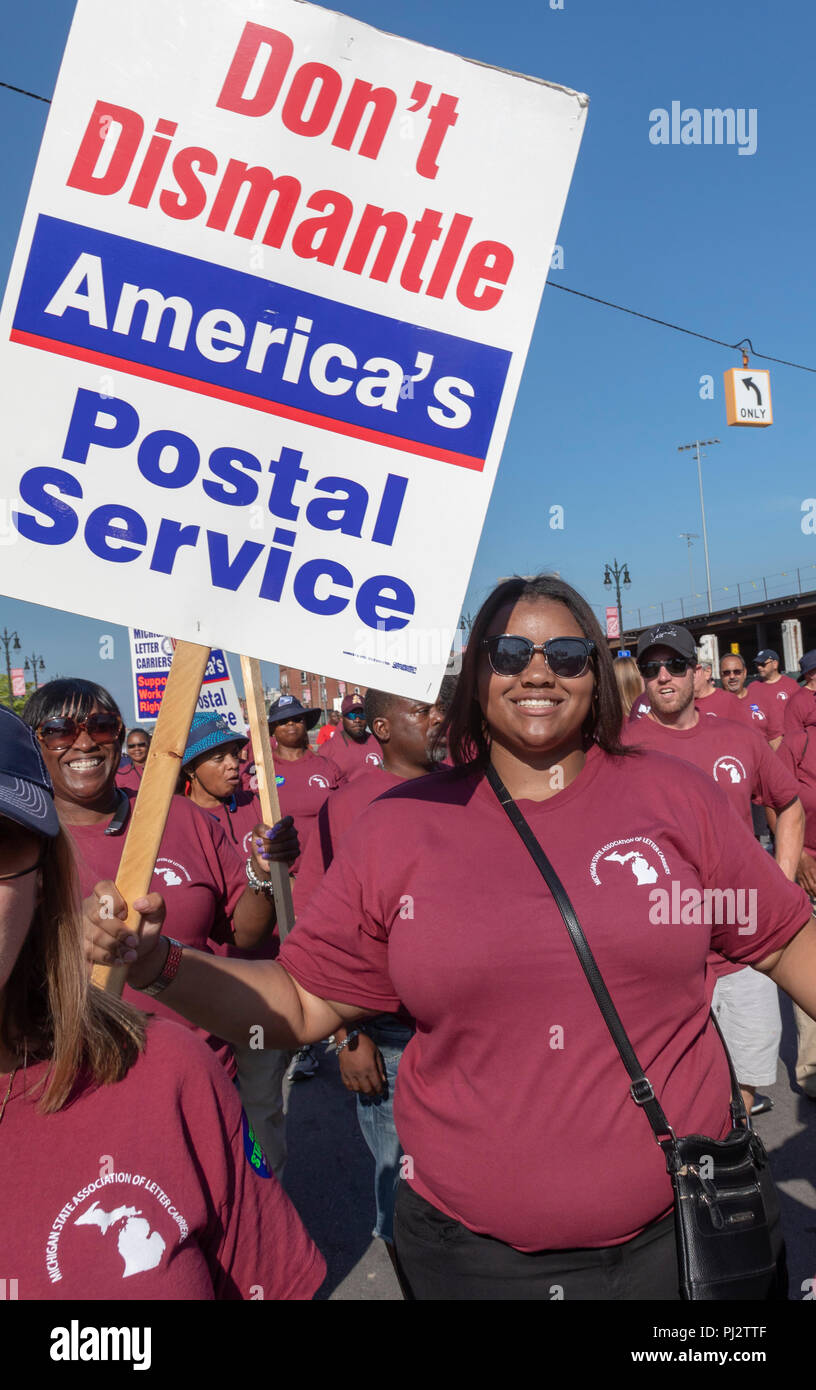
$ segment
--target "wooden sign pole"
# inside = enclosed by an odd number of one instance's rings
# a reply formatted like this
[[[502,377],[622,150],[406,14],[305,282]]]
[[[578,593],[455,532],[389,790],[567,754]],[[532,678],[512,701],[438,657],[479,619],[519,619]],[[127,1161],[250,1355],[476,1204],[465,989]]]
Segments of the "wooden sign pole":
[[[127,904],[151,892],[153,874],[173,795],[176,789],[181,764],[211,648],[188,642],[177,642],[138,794],[134,805],[116,880],[116,886]],[[92,970],[92,981],[106,991],[120,995],[127,977],[127,966],[96,966]],[[126,921],[134,934],[140,934],[142,917],[130,907]]]
[[[281,819],[274,763],[265,706],[259,660],[241,655],[241,666],[258,782],[258,790],[263,822],[271,827]],[[294,925],[295,918],[288,870],[283,864],[270,863],[270,872],[273,884],[279,934],[282,941]]]

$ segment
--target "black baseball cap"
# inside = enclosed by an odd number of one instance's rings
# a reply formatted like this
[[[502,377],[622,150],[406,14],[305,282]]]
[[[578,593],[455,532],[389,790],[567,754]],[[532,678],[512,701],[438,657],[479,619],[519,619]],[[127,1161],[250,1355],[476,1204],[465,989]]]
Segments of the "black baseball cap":
[[[754,665],[764,664],[767,660],[774,660],[779,661],[779,655],[775,650],[769,649],[764,649],[758,653],[754,659]]]
[[[0,705],[0,814],[29,830],[48,838],[56,838],[60,827],[54,804],[53,788],[33,730],[9,708]]]
[[[646,651],[653,646],[666,646],[693,664],[697,664],[697,648],[692,634],[684,626],[662,623],[643,631],[638,640],[636,658],[639,663]]]

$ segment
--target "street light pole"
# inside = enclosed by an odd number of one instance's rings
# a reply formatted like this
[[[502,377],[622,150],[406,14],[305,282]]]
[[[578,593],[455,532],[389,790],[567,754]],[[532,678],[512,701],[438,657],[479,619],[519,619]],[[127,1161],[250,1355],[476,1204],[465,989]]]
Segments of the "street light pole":
[[[631,581],[626,563],[619,567],[615,557],[612,565],[606,562],[605,567],[604,584],[610,586],[614,581],[616,589],[616,596],[619,624],[619,641],[623,640],[623,630],[621,596],[621,582],[626,586],[630,585]]]
[[[12,683],[9,650],[13,638],[13,650],[20,650],[21,645],[18,633],[15,631],[10,633],[4,628],[3,632],[0,636],[0,641],[3,642],[5,649],[8,685],[8,693],[9,707],[12,708]]]
[[[707,585],[708,611],[710,615],[712,608],[712,597],[707,532],[704,504],[701,465],[701,455],[700,451],[702,446],[720,444],[719,439],[703,440],[698,440],[684,446],[678,446],[678,451],[680,452],[692,449],[696,450],[702,521]]]
[[[42,657],[37,655],[35,652],[25,659],[24,668],[27,673],[30,669],[35,688],[38,684],[37,678],[38,672],[43,673],[46,669]]]

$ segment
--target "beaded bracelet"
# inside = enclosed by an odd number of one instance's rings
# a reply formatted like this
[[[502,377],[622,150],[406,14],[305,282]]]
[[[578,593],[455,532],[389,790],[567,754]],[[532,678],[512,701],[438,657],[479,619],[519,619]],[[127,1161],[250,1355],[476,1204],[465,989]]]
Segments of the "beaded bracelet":
[[[262,880],[256,875],[252,866],[252,860],[250,856],[246,861],[245,869],[247,878],[250,885],[255,893],[263,892],[268,896],[273,896],[274,889],[271,880]]]

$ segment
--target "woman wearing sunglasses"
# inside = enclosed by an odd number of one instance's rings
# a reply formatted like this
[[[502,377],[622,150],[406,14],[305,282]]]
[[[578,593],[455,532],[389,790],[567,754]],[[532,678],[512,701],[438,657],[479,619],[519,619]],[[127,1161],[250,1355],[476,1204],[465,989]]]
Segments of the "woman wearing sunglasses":
[[[455,767],[393,789],[362,812],[274,964],[219,963],[191,951],[174,960],[152,928],[133,971],[140,984],[170,973],[166,999],[184,1015],[234,1037],[251,1021],[262,1022],[278,1047],[320,1038],[342,1024],[405,1005],[418,1022],[402,1062],[395,1097],[395,1120],[406,1161],[395,1213],[396,1254],[417,1299],[678,1299],[670,1178],[646,1116],[630,1095],[630,1081],[596,1004],[554,901],[501,803],[515,800],[566,888],[640,1062],[676,1133],[723,1136],[729,1128],[730,1079],[725,1054],[709,1018],[706,959],[710,947],[766,971],[809,1012],[816,1010],[816,928],[803,890],[785,880],[707,776],[660,753],[622,750],[621,707],[608,647],[586,602],[564,581],[543,576],[506,581],[487,599],[473,626],[445,727]],[[757,931],[743,936],[736,925],[656,925],[653,887],[668,895],[673,883],[682,891],[750,884],[757,890]]]
[[[214,1058],[196,1038],[164,1021],[153,1021],[88,983],[71,843],[59,824],[49,780],[32,731],[10,711],[0,707],[0,1223],[3,1263],[19,1300],[197,1300],[258,1298],[310,1299],[324,1276],[325,1266],[284,1193],[254,1150],[237,1095]]]
[[[54,788],[57,812],[74,845],[83,897],[99,880],[116,878],[136,791],[116,785],[124,732],[120,712],[109,693],[97,684],[79,679],[61,679],[45,684],[29,698],[22,715],[34,731]],[[254,949],[271,932],[275,919],[271,895],[249,886],[246,864],[259,882],[270,878],[265,862],[255,849],[239,856],[216,820],[182,798],[173,797],[153,877],[171,905],[175,936],[184,944],[208,951],[208,939]],[[271,857],[290,863],[297,853],[297,841],[290,821],[267,847]],[[230,1071],[234,1066],[231,1049],[221,1038],[206,1037]],[[126,985],[123,997],[139,1007],[140,1000]],[[158,1001],[154,1007],[159,1015],[172,1016]],[[258,836],[271,834],[267,827],[257,826]]]

